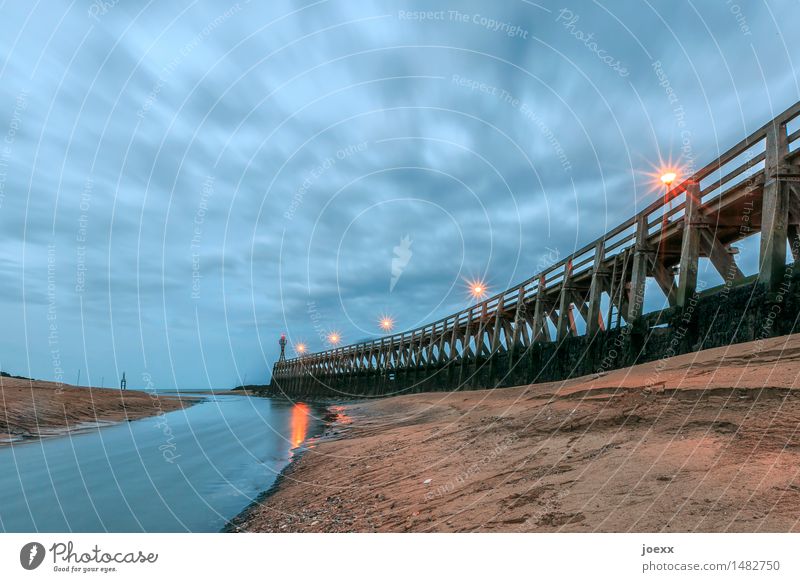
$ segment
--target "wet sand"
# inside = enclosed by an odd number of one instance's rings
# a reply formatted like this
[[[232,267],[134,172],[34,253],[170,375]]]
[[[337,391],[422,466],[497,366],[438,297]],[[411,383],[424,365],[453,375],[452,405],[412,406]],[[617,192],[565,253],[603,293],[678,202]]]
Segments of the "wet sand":
[[[235,521],[240,531],[291,532],[515,532],[800,531],[800,334],[705,351],[574,380],[506,389],[401,396],[342,407],[333,437],[320,441],[286,471],[275,491]]]
[[[59,435],[70,431],[81,430],[127,420],[134,420],[178,409],[194,403],[196,399],[164,395],[152,396],[146,391],[77,387],[49,382],[0,376],[0,445],[32,439]]]

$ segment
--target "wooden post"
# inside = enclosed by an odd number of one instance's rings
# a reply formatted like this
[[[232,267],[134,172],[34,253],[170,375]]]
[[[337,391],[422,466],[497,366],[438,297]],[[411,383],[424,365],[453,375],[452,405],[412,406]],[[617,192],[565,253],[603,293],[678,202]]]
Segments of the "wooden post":
[[[476,340],[476,363],[478,358],[484,355],[485,347],[485,343],[486,329],[488,321],[487,307],[487,303],[485,300],[481,306],[481,313]]]
[[[497,385],[496,378],[498,370],[498,364],[497,359],[499,350],[500,334],[502,330],[503,322],[503,317],[502,313],[504,308],[504,302],[505,296],[501,295],[495,308],[494,328],[492,331],[490,352],[489,356],[490,360],[489,365],[489,380],[492,388]],[[508,343],[508,336],[506,340]]]
[[[696,291],[699,256],[700,233],[699,192],[700,194],[699,184],[692,182],[687,185],[685,195],[685,211],[683,219],[683,232],[679,272],[679,280],[676,298],[676,305],[680,308],[685,308]]]
[[[447,319],[443,322],[438,347],[438,353],[435,362],[438,367],[442,367],[441,366],[445,361],[445,351],[447,331],[448,331],[447,323]]]
[[[473,314],[473,309],[471,308],[468,313],[468,318],[466,323],[465,332],[462,338],[462,354],[459,371],[459,376],[457,389],[460,389],[463,384],[465,371],[466,371],[471,352],[470,344],[471,340],[471,329]]]
[[[602,240],[596,244],[593,266],[592,280],[590,285],[588,311],[586,317],[586,335],[592,337],[603,328],[603,323],[601,311],[601,299],[606,273],[602,268],[602,264],[604,260],[604,241]]]
[[[513,329],[510,346],[508,346],[509,362],[509,369],[510,371],[516,358],[519,347],[520,337],[520,328],[526,324],[523,316],[525,288],[524,285],[520,287],[518,295],[513,324]]]
[[[572,261],[570,260],[565,265],[562,282],[561,292],[559,302],[559,308],[557,324],[557,341],[561,341],[568,336],[570,329],[570,323],[569,319],[570,311],[571,287]]]
[[[628,317],[626,318],[629,323],[635,323],[640,319],[643,311],[645,288],[650,252],[647,243],[648,234],[647,217],[643,214],[636,217],[636,238],[633,265],[632,266],[630,297],[628,305]]]
[[[545,299],[546,285],[545,274],[540,276],[535,302],[533,326],[532,335],[533,333],[532,342],[544,342],[550,340],[549,331],[545,317]]]
[[[787,238],[788,234],[789,191],[788,183],[782,179],[785,171],[785,158],[788,153],[788,138],[785,124],[775,122],[768,128],[766,139],[765,182],[763,189],[759,280],[768,290],[775,291],[781,283],[785,271]]]
[[[453,328],[450,343],[450,348],[449,361],[453,362],[457,359],[458,353],[457,344],[459,336],[459,322],[461,313],[457,313],[454,318]]]
[[[501,320],[504,307],[504,296],[501,296],[496,307],[493,330],[492,330],[490,354],[492,356],[497,352],[499,345],[500,334],[502,326]]]
[[[479,320],[478,328],[476,336],[476,350],[473,362],[472,386],[477,387],[477,383],[479,379],[478,371],[483,365],[481,359],[485,356],[488,349],[486,345],[487,341],[491,343],[491,338],[487,339],[488,335],[487,331],[488,317],[488,300],[481,303],[481,314]]]

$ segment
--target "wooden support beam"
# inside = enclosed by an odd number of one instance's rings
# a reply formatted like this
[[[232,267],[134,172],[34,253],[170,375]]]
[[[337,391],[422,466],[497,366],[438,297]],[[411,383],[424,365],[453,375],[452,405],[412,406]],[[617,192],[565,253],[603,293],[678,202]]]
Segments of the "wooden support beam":
[[[628,316],[626,321],[633,323],[640,319],[643,311],[645,288],[647,273],[650,260],[650,250],[647,244],[648,231],[646,215],[638,215],[636,222],[636,238],[631,279],[630,294],[627,312]]]
[[[533,314],[529,311],[526,305],[521,313],[519,332],[520,342],[522,347],[526,348],[530,346],[534,337],[533,326]],[[530,333],[528,332],[530,327]]]
[[[628,268],[635,248],[629,248],[624,253],[621,271],[619,276],[618,289],[614,300],[617,311],[617,318],[616,327],[619,328],[623,319],[627,322],[629,303],[630,305],[630,283],[628,280]]]
[[[425,365],[426,369],[430,366],[433,361],[434,357],[434,352],[437,345],[436,338],[436,326],[432,325],[427,340],[427,347],[425,355]]]
[[[698,270],[700,237],[699,230],[704,225],[699,210],[699,199],[700,191],[699,184],[693,182],[687,185],[685,193],[686,200],[685,205],[684,226],[679,267],[679,281],[676,299],[676,305],[681,308],[686,307],[696,291]]]
[[[408,344],[406,338],[406,333],[401,334],[400,342],[398,346],[396,365],[399,368],[405,367],[407,363],[407,348]]]
[[[618,297],[618,302],[617,327],[620,327],[622,321],[628,322],[631,293],[631,284],[628,280],[621,283],[620,290]]]
[[[575,318],[574,313],[574,304],[570,303],[567,308],[568,322],[570,331],[573,337],[577,335],[577,330]]]
[[[513,321],[506,318],[503,318],[501,321],[502,328],[505,339],[505,347],[502,342],[498,345],[498,352],[503,353],[510,352],[512,348],[512,343],[515,332],[515,327]]]
[[[800,261],[800,225],[790,224],[787,228],[787,235],[790,248],[792,255],[793,261],[796,262]]]
[[[442,365],[446,358],[446,353],[445,351],[448,333],[448,319],[443,324],[439,340],[438,351],[435,364]],[[452,326],[455,328],[455,325]]]
[[[744,274],[739,268],[734,258],[729,245],[723,245],[708,228],[702,228],[700,232],[701,245],[703,249],[704,254],[708,256],[715,268],[726,283],[737,281],[745,278]]]
[[[586,322],[588,315],[588,305],[584,297],[578,291],[573,291],[570,296],[570,301],[574,308],[578,310],[583,321]]]
[[[605,285],[607,273],[602,265],[604,260],[604,241],[601,240],[596,246],[593,264],[592,278],[589,293],[589,300],[587,312],[585,316],[586,326],[586,335],[593,336],[599,331],[604,329],[601,307],[602,292]]]
[[[766,140],[765,183],[763,189],[759,281],[772,291],[777,290],[782,280],[785,269],[786,247],[788,237],[789,187],[782,177],[785,167],[785,158],[788,153],[788,137],[785,123],[773,123],[767,130]]]
[[[800,261],[800,185],[796,182],[790,182],[789,189],[789,223],[787,227],[787,234],[791,255],[794,262]]]
[[[475,345],[476,349],[475,354],[476,358],[484,355],[486,329],[488,321],[487,310],[487,304],[485,302],[481,304],[481,313],[475,338]]]
[[[521,334],[526,324],[524,316],[525,306],[524,302],[525,290],[524,285],[519,288],[516,307],[510,343],[507,347],[509,352],[509,368],[513,362],[519,349],[521,340]]]
[[[546,326],[545,317],[545,310],[544,297],[546,284],[544,275],[542,275],[539,280],[535,302],[532,336],[532,342],[550,341],[549,330]],[[547,334],[543,333],[547,330]]]
[[[468,313],[468,318],[466,324],[464,335],[462,337],[462,351],[461,360],[459,368],[458,381],[457,389],[464,385],[466,379],[467,367],[471,354],[471,346],[470,348],[472,322],[474,314],[474,308],[471,308]]]
[[[553,324],[557,331],[558,329],[560,319],[560,315],[554,308],[548,309],[547,316]],[[545,321],[545,329],[548,329]]]
[[[617,268],[619,256],[615,256],[613,260],[611,277],[608,286],[609,303],[606,322],[607,321],[609,327],[613,327],[613,322],[612,318],[615,305],[616,290],[616,280]]]
[[[653,270],[653,276],[662,291],[668,300],[670,306],[675,306],[677,299],[677,287],[674,275],[671,269],[665,266],[661,260],[661,257],[656,257],[654,261]]]
[[[560,295],[559,300],[558,317],[556,325],[557,333],[557,341],[561,341],[567,337],[570,329],[569,321],[570,307],[570,299],[572,291],[571,285],[572,267],[572,262],[568,261],[565,265],[563,275]]]
[[[449,361],[451,362],[455,361],[458,355],[458,347],[457,343],[459,338],[459,322],[461,313],[457,313],[454,317],[454,321],[453,326],[450,343],[450,348]]]
[[[492,332],[490,352],[493,356],[498,350],[500,338],[500,334],[502,327],[502,315],[504,304],[504,296],[501,296],[496,307],[495,313],[494,324]]]

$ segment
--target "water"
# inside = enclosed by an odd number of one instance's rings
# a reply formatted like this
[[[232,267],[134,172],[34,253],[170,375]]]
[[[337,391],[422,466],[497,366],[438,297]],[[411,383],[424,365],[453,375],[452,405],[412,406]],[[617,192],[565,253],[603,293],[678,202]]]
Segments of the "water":
[[[181,411],[87,432],[0,448],[0,530],[10,532],[184,532],[215,532],[243,509],[261,492],[269,488],[303,442],[320,428],[315,412],[306,405],[242,396],[208,396],[204,401]]]

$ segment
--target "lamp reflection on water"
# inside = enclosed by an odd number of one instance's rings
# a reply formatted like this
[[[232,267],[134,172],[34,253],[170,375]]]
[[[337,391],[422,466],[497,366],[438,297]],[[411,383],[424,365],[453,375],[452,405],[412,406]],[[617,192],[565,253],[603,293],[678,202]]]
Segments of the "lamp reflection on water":
[[[303,403],[295,403],[292,409],[290,420],[290,440],[291,448],[294,449],[301,445],[306,440],[309,422],[309,406]]]

